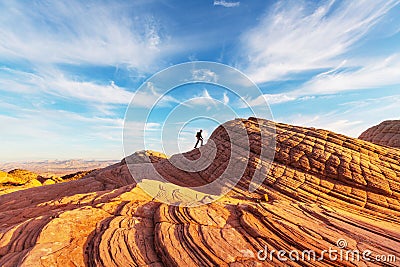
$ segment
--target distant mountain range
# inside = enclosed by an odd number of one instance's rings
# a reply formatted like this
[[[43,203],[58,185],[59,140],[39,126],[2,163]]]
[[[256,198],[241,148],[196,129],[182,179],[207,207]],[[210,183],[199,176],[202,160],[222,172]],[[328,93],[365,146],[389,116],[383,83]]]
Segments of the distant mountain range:
[[[106,167],[115,163],[120,160],[92,160],[72,159],[69,160],[52,160],[36,161],[16,162],[0,163],[0,170],[8,172],[14,169],[22,169],[31,171],[39,174],[43,176],[47,176],[56,175],[60,176],[73,173],[80,171],[84,171],[102,168]]]

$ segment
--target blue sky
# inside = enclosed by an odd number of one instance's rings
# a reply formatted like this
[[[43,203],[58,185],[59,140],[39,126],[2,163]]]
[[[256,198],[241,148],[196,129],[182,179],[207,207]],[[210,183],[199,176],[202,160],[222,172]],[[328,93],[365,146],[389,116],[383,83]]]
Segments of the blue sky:
[[[136,0],[129,1],[1,1],[0,6],[0,85],[1,161],[81,158],[86,159],[119,159],[123,157],[122,133],[125,111],[132,97],[141,84],[158,71],[175,64],[196,60],[220,62],[239,69],[256,83],[269,103],[275,120],[281,122],[327,129],[355,137],[367,128],[387,119],[399,119],[400,90],[400,1],[385,0],[353,1],[265,1],[256,0],[236,1],[188,1]],[[185,94],[202,97],[214,97],[224,101],[223,94],[211,86],[203,85],[185,89]],[[183,133],[184,151],[193,142],[191,132],[205,124],[193,122]],[[207,136],[217,124],[211,122],[204,127]],[[161,120],[151,125],[156,129],[162,124]],[[143,129],[143,122],[137,121],[137,129]],[[257,105],[257,98],[249,104]],[[180,96],[174,95],[178,102]]]

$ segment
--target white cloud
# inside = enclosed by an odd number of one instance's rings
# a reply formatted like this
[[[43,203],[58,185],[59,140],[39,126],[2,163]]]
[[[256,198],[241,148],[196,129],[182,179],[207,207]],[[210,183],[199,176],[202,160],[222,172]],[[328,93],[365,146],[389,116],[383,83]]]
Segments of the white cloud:
[[[69,79],[62,73],[54,69],[50,69],[39,74],[21,71],[2,67],[4,68],[0,68],[0,91],[8,91],[29,94],[36,94],[45,93],[59,97],[65,98],[69,98],[103,104],[128,104],[133,95],[134,94],[118,86],[113,82],[107,85],[97,84],[93,82],[79,81]]]
[[[212,107],[216,108],[218,107],[222,108],[222,105],[228,105],[230,101],[229,97],[226,91],[223,94],[222,99],[219,99],[211,96],[207,89],[204,88],[201,94],[199,94],[183,102],[181,102],[181,105],[184,105],[188,107],[202,106],[206,106],[207,110],[211,110]],[[229,106],[227,107],[231,108],[233,107]]]
[[[209,99],[213,99],[212,98],[209,93],[207,89],[205,89],[204,88],[202,97]]]
[[[103,2],[92,2],[70,1],[66,2],[58,1],[29,3],[11,1],[13,2],[3,2],[0,6],[0,57],[6,58],[27,60],[35,64],[51,64],[56,63],[110,65],[125,64],[136,69],[142,70],[148,68],[157,59],[171,49],[170,44],[163,42],[169,39],[160,33],[161,28],[156,19],[149,16],[145,16],[138,12],[131,14],[126,4],[116,4],[110,5]]]
[[[192,77],[194,81],[200,81],[216,83],[218,80],[218,75],[214,72],[208,69],[196,69],[192,71]]]
[[[154,105],[159,106],[167,106],[171,103],[180,103],[180,101],[171,96],[167,94],[165,94],[164,90],[159,88],[156,88],[153,82],[146,82],[146,84],[139,90],[134,93],[133,101],[129,104],[136,106],[134,107],[143,107],[150,108],[154,106]]]
[[[127,104],[132,97],[132,93],[125,90],[113,84],[107,85],[100,85],[90,82],[78,82],[61,78],[49,83],[48,86],[49,92],[53,92],[61,97],[65,96],[85,101],[90,101],[102,103],[121,104]]]
[[[227,8],[236,7],[240,6],[240,2],[228,2],[224,0],[214,0],[214,6],[222,6]]]
[[[5,161],[27,159],[57,159],[82,158],[91,159],[95,158],[100,159],[117,159],[122,158],[122,152],[121,141],[123,121],[121,118],[93,117],[89,117],[70,112],[57,110],[35,109],[23,109],[17,105],[7,104],[7,108],[13,116],[0,115],[0,123],[8,126],[3,129],[1,134],[2,142],[2,149],[9,152],[0,154],[0,160]]]
[[[220,101],[212,97],[211,96],[208,91],[207,89],[204,89],[201,94],[199,94],[190,99],[189,99],[184,102],[180,104],[182,104],[189,107],[202,106],[206,106],[207,108],[211,108],[210,104],[211,105],[215,107],[221,103]]]
[[[286,118],[282,118],[278,120],[289,124],[294,125],[306,127],[316,127],[314,128],[329,130],[338,133],[343,134],[354,137],[358,137],[361,131],[365,130],[366,125],[363,121],[359,120],[354,121],[350,119],[344,119],[341,115],[334,112],[329,112],[331,113],[308,115],[298,114],[290,116]]]
[[[24,94],[35,94],[39,95],[43,93],[61,98],[68,98],[74,100],[85,101],[97,105],[97,107],[107,113],[109,107],[106,105],[119,104],[128,105],[134,96],[134,105],[138,107],[152,107],[156,102],[158,105],[165,106],[172,102],[179,103],[179,101],[168,95],[161,95],[152,83],[147,83],[145,87],[141,90],[136,92],[131,92],[126,88],[118,86],[112,81],[108,84],[99,84],[93,81],[80,81],[67,77],[63,73],[56,69],[50,67],[46,70],[38,69],[39,73],[34,73],[11,69],[10,68],[0,67],[0,91],[6,91]]]
[[[247,101],[251,107],[264,104],[262,97],[264,97],[269,104],[279,104],[292,101],[313,99],[318,95],[328,95],[351,90],[362,90],[375,88],[379,88],[387,86],[400,85],[400,53],[386,58],[376,58],[368,60],[367,62],[351,63],[353,65],[358,65],[358,67],[347,68],[346,63],[344,62],[330,70],[315,76],[297,89],[288,92],[276,94],[265,94],[255,99]]]
[[[400,84],[400,54],[395,55],[382,59],[375,59],[368,62],[361,66],[356,70],[345,70],[341,71],[337,69],[319,75],[315,77],[302,86],[298,91],[294,92],[294,94],[323,94],[336,93],[342,91],[360,89],[378,88],[379,87]]]
[[[391,120],[400,119],[398,110],[400,105],[400,94],[387,97],[382,97],[374,99],[366,99],[348,102],[341,105],[343,107],[339,110],[334,110],[325,113],[309,114],[298,114],[277,118],[277,121],[307,127],[312,127],[329,130],[338,133],[357,138],[362,132],[374,125],[376,125],[385,120]]]
[[[296,98],[292,96],[289,96],[291,95],[286,93],[282,93],[280,94],[267,94],[261,95],[254,99],[247,99],[246,102],[250,107],[253,107],[263,105],[267,102],[267,103],[271,105],[274,104],[278,104],[286,102],[295,100]]]
[[[224,91],[223,98],[222,102],[226,105],[228,105],[229,101],[229,98],[226,91],[225,93]]]
[[[303,2],[291,1],[282,1],[275,5],[272,11],[267,14],[256,27],[244,34],[241,39],[243,46],[241,53],[247,55],[247,67],[246,71],[253,80],[258,83],[285,78],[288,74],[308,70],[334,67],[344,60],[337,57],[349,51],[353,45],[367,34],[372,27],[376,25],[389,10],[400,2],[396,0],[373,0],[371,1],[344,1],[340,3],[333,1],[327,1],[314,8],[312,4],[307,5]]]

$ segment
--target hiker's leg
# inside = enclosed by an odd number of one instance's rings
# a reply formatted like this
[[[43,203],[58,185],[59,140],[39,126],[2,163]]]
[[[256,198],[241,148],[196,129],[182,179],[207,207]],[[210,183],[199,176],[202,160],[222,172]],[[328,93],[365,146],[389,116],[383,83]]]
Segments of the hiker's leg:
[[[197,148],[197,146],[200,140],[198,139],[196,143],[194,148]]]
[[[203,139],[201,139],[201,146],[203,146]]]

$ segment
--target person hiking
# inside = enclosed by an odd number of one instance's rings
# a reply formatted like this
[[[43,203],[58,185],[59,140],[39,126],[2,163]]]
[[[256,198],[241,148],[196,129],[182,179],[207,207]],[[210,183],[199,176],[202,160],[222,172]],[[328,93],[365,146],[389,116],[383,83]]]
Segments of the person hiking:
[[[202,132],[202,128],[200,131],[196,133],[197,142],[196,143],[194,148],[197,148],[197,146],[199,143],[200,142],[201,142],[201,146],[203,146],[203,141]]]

